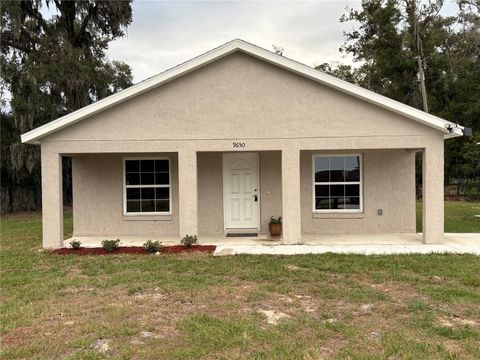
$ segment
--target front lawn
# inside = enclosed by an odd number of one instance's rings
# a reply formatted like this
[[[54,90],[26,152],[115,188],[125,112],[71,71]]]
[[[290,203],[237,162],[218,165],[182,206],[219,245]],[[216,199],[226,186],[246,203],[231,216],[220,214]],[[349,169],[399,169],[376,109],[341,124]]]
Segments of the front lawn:
[[[480,202],[464,202],[446,201],[444,210],[445,212],[445,232],[454,233],[480,233],[480,218],[473,216],[476,215],[480,215]],[[417,201],[416,211],[417,209],[417,232],[422,232],[422,203]]]
[[[51,255],[40,251],[41,221],[39,214],[6,216],[1,221],[1,296],[1,359],[91,359],[114,358],[155,359],[328,359],[333,358],[372,359],[480,359],[480,258],[468,255],[361,256],[357,255],[259,256],[213,257],[209,255],[124,255],[85,257]]]

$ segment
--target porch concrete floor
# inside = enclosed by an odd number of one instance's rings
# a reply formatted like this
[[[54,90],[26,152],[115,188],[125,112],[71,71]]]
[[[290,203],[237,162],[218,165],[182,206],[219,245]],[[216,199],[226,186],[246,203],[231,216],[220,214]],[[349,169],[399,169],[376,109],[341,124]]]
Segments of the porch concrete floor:
[[[466,253],[480,255],[480,233],[445,233],[445,244],[423,244],[421,233],[389,233],[387,234],[354,234],[302,235],[302,245],[283,245],[280,238],[271,239],[269,235],[261,234],[257,237],[238,237],[228,238],[223,235],[199,235],[199,244],[206,245],[217,245],[215,255],[256,254],[286,255],[291,254],[328,253],[382,254],[402,254],[417,253],[421,254],[432,253]],[[160,237],[156,238],[149,236],[120,236],[121,246],[140,246],[148,240],[159,240],[165,245],[174,245],[179,244],[179,239],[175,236]],[[99,247],[105,238],[117,238],[116,236],[104,237],[82,236],[73,238],[80,241],[84,247]],[[64,242],[64,246],[68,247],[72,237]]]
[[[141,246],[148,240],[157,241],[161,241],[163,245],[176,245],[180,244],[180,240],[178,236],[162,236],[158,237],[146,236],[75,236],[64,241],[64,247],[69,247],[69,242],[74,239],[81,241],[83,247],[101,247],[101,242],[105,239],[121,239],[121,246]],[[201,245],[214,245],[218,246],[223,245],[281,245],[281,238],[271,238],[270,235],[264,234],[258,234],[258,237],[227,237],[223,234],[216,234],[212,235],[198,235],[198,243]]]

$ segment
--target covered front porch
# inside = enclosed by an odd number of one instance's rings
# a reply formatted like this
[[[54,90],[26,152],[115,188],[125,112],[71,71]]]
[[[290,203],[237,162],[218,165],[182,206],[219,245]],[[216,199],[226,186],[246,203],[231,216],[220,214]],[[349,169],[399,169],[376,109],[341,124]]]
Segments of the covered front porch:
[[[90,148],[80,144],[49,143],[42,147],[43,214],[44,248],[55,248],[64,246],[63,230],[61,161],[63,156],[71,156],[73,161],[73,237],[83,240],[84,246],[91,241],[120,238],[125,245],[130,241],[159,240],[166,244],[177,243],[187,234],[198,234],[201,243],[220,244],[224,243],[313,244],[331,242],[344,236],[353,242],[405,242],[443,243],[443,141],[428,142],[424,139],[399,138],[377,139],[375,143],[364,139],[349,140],[335,141],[331,139],[294,141],[272,141],[268,148],[263,140],[252,140],[245,144],[248,150],[232,150],[232,141],[195,142],[186,147],[158,142],[149,142],[132,146],[111,143],[100,146],[93,144]],[[335,156],[357,154],[362,158],[361,193],[363,205],[358,211],[316,212],[316,194],[313,156]],[[133,215],[126,213],[125,159],[158,159],[170,160],[169,201],[170,207],[168,212],[150,215],[145,213]],[[251,229],[230,229],[226,226],[225,183],[225,154],[248,154],[258,154],[258,188],[249,197],[249,204],[258,199],[258,225]],[[423,152],[423,235],[415,234],[415,217],[414,158],[417,151]],[[269,216],[283,216],[282,236],[273,240],[267,235]],[[225,237],[230,230],[257,233],[257,237]]]

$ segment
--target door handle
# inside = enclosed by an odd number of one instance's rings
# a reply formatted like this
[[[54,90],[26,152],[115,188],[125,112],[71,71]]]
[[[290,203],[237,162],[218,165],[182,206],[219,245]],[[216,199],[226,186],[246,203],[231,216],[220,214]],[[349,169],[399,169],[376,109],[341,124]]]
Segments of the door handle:
[[[256,195],[254,195],[254,201],[257,202],[258,200],[258,196]]]

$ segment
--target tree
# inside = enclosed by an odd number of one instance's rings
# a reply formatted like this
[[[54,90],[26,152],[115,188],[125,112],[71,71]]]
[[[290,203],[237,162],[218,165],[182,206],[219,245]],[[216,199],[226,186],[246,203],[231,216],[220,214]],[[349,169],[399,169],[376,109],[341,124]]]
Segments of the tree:
[[[334,76],[335,77],[345,80],[352,83],[360,83],[358,77],[360,74],[357,70],[352,68],[350,65],[338,64],[323,63],[315,67],[316,69]]]
[[[425,109],[427,104],[430,113],[472,128],[475,134],[480,131],[480,34],[479,0],[458,1],[458,13],[454,16],[442,16],[440,12],[443,5],[443,0],[424,2],[417,0],[363,0],[361,10],[351,10],[341,17],[340,22],[352,21],[359,24],[357,29],[344,34],[346,41],[339,50],[344,53],[353,55],[355,66],[321,64],[321,69],[386,96],[420,109]],[[473,138],[457,138],[446,142],[445,155],[446,181],[462,179],[474,179],[480,176],[480,164],[472,160],[472,148]],[[422,96],[420,78],[421,70],[425,73],[426,102]]]
[[[1,2],[0,64],[2,72],[2,98],[8,95],[11,99],[6,106],[2,106],[2,211],[29,210],[39,207],[40,167],[39,150],[37,146],[20,144],[21,134],[127,87],[131,85],[132,77],[129,65],[116,61],[109,61],[106,55],[109,42],[124,35],[124,31],[132,20],[131,1],[105,1],[23,0],[19,1],[5,1]]]

